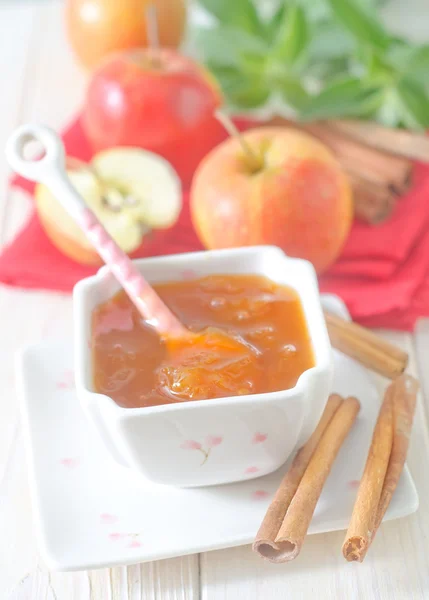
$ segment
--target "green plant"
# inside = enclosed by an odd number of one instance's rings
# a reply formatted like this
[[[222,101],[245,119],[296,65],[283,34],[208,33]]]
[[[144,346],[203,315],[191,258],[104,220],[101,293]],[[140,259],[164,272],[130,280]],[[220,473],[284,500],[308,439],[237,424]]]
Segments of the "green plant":
[[[201,58],[219,81],[228,103],[235,109],[252,109],[262,106],[273,96],[279,97],[301,120],[349,116],[375,119],[387,125],[421,129],[429,126],[429,92],[427,83],[429,71],[429,46],[412,44],[390,33],[379,20],[376,0],[285,0],[271,3],[271,12],[262,15],[257,0],[199,0],[201,5],[213,16],[214,26],[197,31],[196,42]]]

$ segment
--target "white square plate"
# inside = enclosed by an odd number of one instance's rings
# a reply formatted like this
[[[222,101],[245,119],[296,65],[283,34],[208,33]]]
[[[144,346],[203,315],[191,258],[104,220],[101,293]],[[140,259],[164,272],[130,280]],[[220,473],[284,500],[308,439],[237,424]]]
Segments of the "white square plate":
[[[287,466],[267,476],[235,484],[193,489],[179,489],[153,484],[135,476],[132,472],[112,462],[82,411],[74,390],[73,377],[73,354],[71,344],[46,342],[27,348],[21,355],[18,367],[27,444],[30,482],[40,549],[47,566],[54,570],[79,570],[149,561],[251,543],[272,497]],[[352,359],[335,351],[335,377],[333,390],[343,395],[356,395],[361,402],[362,408],[358,420],[341,450],[320,498],[309,530],[311,534],[347,528],[380,403],[380,397],[370,374]],[[405,469],[386,515],[386,520],[406,516],[418,508],[418,496],[409,471]],[[339,298],[324,297],[324,305],[345,317],[347,313]]]

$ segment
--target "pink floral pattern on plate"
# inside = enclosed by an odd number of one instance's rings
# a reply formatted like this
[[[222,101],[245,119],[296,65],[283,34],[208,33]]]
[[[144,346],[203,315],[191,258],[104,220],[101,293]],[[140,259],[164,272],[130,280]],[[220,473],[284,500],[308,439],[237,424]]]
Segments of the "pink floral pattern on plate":
[[[60,459],[60,464],[64,467],[71,470],[76,468],[81,464],[81,460],[79,458],[67,457],[65,458]]]
[[[74,389],[75,385],[74,377],[74,373],[72,369],[66,369],[63,373],[60,380],[58,381],[56,385],[57,389],[62,390],[69,390]]]
[[[113,532],[109,534],[109,539],[112,541],[118,541],[125,538],[130,535],[130,534],[115,532]]]
[[[244,474],[254,474],[260,471],[259,467],[255,466],[250,466],[246,468],[244,472],[246,473]]]
[[[212,449],[222,443],[224,437],[217,435],[208,435],[205,439],[204,443],[201,443],[195,440],[186,440],[182,443],[180,447],[185,450],[195,450],[201,452],[204,456],[203,460],[200,465],[201,466],[205,464],[209,457]]]
[[[270,495],[267,491],[263,490],[256,490],[251,494],[252,499],[257,500],[263,500],[269,497]]]
[[[112,542],[123,541],[129,542],[125,545],[129,548],[137,548],[143,546],[139,538],[141,533],[132,533],[114,532],[109,534],[109,538]]]
[[[118,521],[118,517],[115,515],[108,513],[102,513],[100,516],[100,523],[104,525],[110,525],[115,523]]]
[[[265,442],[267,439],[267,434],[258,432],[255,432],[255,433],[252,439],[252,444],[259,444]]]
[[[348,487],[355,490],[356,489],[358,488],[360,484],[360,480],[350,480],[348,483]]]

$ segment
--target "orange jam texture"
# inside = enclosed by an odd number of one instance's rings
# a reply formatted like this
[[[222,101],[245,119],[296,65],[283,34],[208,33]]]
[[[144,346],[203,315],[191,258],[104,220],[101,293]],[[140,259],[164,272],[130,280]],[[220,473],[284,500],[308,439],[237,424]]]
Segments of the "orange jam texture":
[[[193,280],[159,284],[154,286],[161,298],[189,329],[196,332],[213,327],[243,342],[243,352],[237,352],[237,344],[217,346],[214,350],[207,341],[211,336],[199,335],[189,349],[175,350],[174,346],[166,345],[152,328],[144,323],[134,306],[123,291],[94,310],[92,324],[92,341],[95,391],[106,394],[122,407],[144,407],[179,402],[276,391],[293,387],[302,373],[314,365],[312,347],[299,297],[293,289],[279,285],[260,275],[215,275]]]

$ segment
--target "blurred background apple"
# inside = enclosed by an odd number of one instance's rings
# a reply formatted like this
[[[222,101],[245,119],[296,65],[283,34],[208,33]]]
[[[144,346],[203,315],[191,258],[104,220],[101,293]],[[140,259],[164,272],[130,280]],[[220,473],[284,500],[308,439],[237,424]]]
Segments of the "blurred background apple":
[[[148,44],[147,7],[152,4],[156,9],[159,44],[165,47],[177,47],[180,43],[184,33],[186,22],[186,5],[185,0],[67,0],[66,7],[66,26],[71,45],[80,62],[85,66],[91,68],[95,66],[107,55],[115,51],[145,46]]]
[[[191,176],[200,159],[218,140],[215,134],[219,132],[219,127],[212,114],[221,101],[221,92],[216,82],[206,69],[195,61],[170,49],[147,49],[141,48],[113,55],[102,63],[94,72],[89,83],[82,118],[83,126],[94,151],[117,146],[138,146],[161,154],[172,163],[184,179]]]

